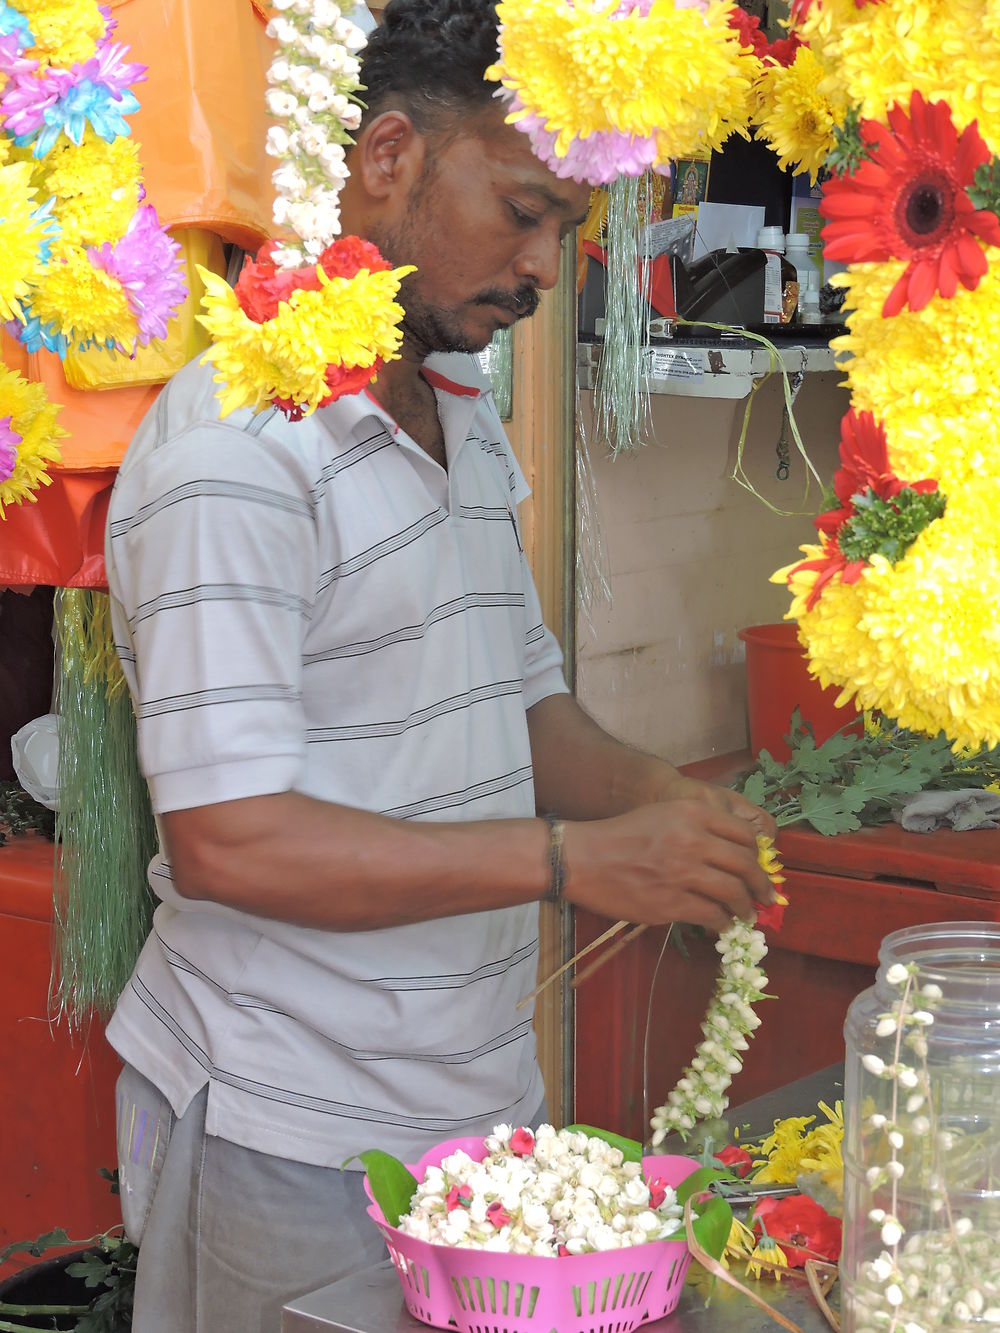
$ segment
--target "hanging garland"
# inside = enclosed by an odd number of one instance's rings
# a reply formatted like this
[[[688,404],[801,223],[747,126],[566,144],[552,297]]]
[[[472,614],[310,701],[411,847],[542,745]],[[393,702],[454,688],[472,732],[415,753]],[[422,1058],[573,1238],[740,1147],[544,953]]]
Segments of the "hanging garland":
[[[381,365],[399,354],[403,310],[395,301],[401,278],[414,270],[411,265],[392,269],[373,245],[354,236],[340,238],[339,194],[346,179],[345,147],[360,124],[358,52],[365,46],[365,34],[330,0],[273,0],[279,12],[266,29],[279,47],[268,72],[268,109],[278,122],[268,131],[267,152],[282,162],[272,175],[276,190],[273,219],[293,234],[298,243],[269,243],[245,266],[234,291],[219,277],[199,268],[206,289],[200,321],[214,338],[205,358],[216,365],[222,416],[242,406],[257,411],[273,403],[294,421],[345,394],[359,393],[376,376]]]
[[[909,0],[800,0],[795,11],[796,30],[820,62],[822,87],[847,105],[827,166],[834,174],[823,190],[826,254],[847,264],[848,334],[833,345],[843,351],[852,406],[842,428],[841,465],[827,509],[815,519],[820,541],[802,548],[805,558],[775,574],[793,593],[791,611],[815,676],[864,708],[877,709],[915,731],[946,734],[957,747],[1000,743],[1000,634],[994,610],[1000,590],[1000,536],[994,519],[1000,496],[1000,403],[991,355],[993,326],[1000,326],[1000,162],[1000,106],[995,91],[1000,73],[1000,4]]]

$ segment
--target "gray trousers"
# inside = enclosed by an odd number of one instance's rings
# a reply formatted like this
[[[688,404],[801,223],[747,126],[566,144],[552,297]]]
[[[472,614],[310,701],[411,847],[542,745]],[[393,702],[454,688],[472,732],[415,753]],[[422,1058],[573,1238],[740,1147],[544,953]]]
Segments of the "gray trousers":
[[[282,1307],[293,1299],[377,1262],[387,1254],[380,1234],[367,1216],[362,1174],[289,1161],[257,1152],[205,1133],[207,1087],[196,1096],[183,1116],[176,1118],[165,1096],[127,1064],[117,1084],[118,1157],[123,1220],[128,1238],[140,1247],[132,1333],[280,1333]],[[530,1123],[535,1127],[546,1118],[544,1103]]]
[[[140,1247],[132,1333],[279,1333],[282,1306],[293,1298],[379,1261],[386,1254],[383,1240],[368,1216],[361,1174],[289,1161],[246,1149],[205,1133],[206,1087],[179,1120],[160,1091],[127,1065],[117,1086],[119,1168],[123,1219],[127,1236]]]

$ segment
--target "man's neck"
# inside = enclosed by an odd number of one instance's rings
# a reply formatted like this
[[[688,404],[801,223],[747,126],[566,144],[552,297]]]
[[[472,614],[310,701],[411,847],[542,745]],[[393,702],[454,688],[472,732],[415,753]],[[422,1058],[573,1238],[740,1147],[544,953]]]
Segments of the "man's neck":
[[[437,403],[434,391],[421,374],[425,358],[407,349],[405,342],[400,358],[383,366],[371,388],[375,397],[413,441],[443,467],[447,467],[443,432],[437,410]]]

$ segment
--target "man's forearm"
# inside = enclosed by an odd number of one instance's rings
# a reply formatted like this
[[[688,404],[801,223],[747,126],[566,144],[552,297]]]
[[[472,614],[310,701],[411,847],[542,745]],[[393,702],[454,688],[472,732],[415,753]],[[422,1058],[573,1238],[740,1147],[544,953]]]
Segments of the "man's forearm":
[[[169,813],[161,817],[175,887],[182,897],[215,902],[238,910],[314,928],[344,931],[372,929],[537,901],[547,892],[549,882],[547,826],[537,818],[440,824],[397,820],[288,792]]]
[[[536,805],[541,811],[553,811],[568,819],[589,820],[619,815],[643,805],[670,798],[672,785],[684,781],[675,769],[666,762],[632,749],[606,734],[568,694],[547,697],[527,712],[534,773]]]

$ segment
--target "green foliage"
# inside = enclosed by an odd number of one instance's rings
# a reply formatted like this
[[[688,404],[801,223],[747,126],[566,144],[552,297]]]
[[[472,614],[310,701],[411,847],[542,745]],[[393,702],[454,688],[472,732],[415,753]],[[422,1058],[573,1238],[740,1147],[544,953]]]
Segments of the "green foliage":
[[[864,160],[871,158],[873,154],[871,146],[865,143],[861,133],[859,108],[855,106],[848,109],[842,125],[835,129],[835,144],[826,160],[825,166],[836,176],[853,174]]]
[[[920,493],[906,487],[890,500],[880,499],[871,488],[852,497],[854,512],[840,527],[838,535],[839,548],[848,561],[867,560],[874,554],[880,554],[893,564],[899,561],[922,531],[945,512],[947,498],[938,490]]]
[[[838,732],[818,747],[811,728],[795,710],[787,739],[791,751],[789,761],[780,763],[764,749],[756,766],[736,786],[749,799],[771,813],[780,826],[803,821],[827,836],[889,821],[906,796],[925,790],[981,788],[1000,780],[1000,747],[955,755],[947,736],[928,737],[882,722],[858,736]]]
[[[4,844],[9,836],[16,836],[33,830],[51,841],[55,835],[55,813],[37,802],[14,781],[2,781],[0,785],[0,847]]]
[[[406,1166],[394,1156],[378,1149],[368,1150],[346,1160],[342,1165],[343,1170],[351,1161],[358,1160],[364,1165],[372,1195],[390,1226],[397,1227],[401,1216],[409,1211],[410,1203],[418,1183]]]
[[[17,1242],[0,1251],[0,1264],[17,1253],[39,1257],[51,1249],[88,1247],[83,1255],[66,1265],[66,1275],[82,1280],[86,1289],[96,1292],[87,1306],[12,1305],[0,1302],[0,1328],[28,1328],[23,1324],[6,1322],[5,1315],[36,1319],[53,1315],[79,1313],[71,1333],[127,1333],[131,1326],[138,1250],[119,1232],[110,1232],[84,1241],[74,1240],[60,1227],[31,1241]]]
[[[1000,158],[993,156],[990,161],[980,165],[974,174],[972,185],[967,188],[967,195],[977,210],[985,209],[1000,215]]]

